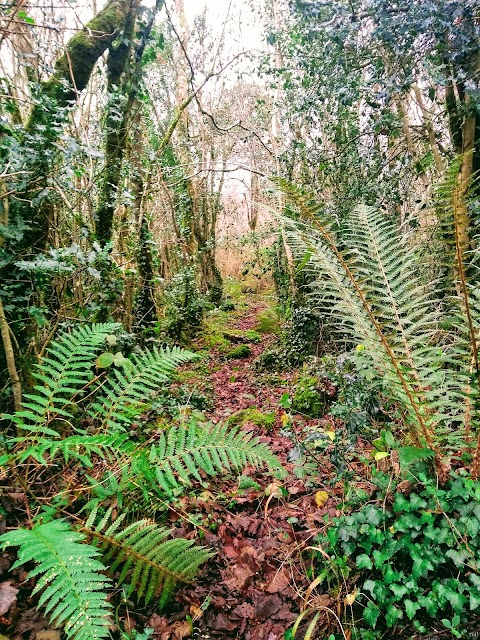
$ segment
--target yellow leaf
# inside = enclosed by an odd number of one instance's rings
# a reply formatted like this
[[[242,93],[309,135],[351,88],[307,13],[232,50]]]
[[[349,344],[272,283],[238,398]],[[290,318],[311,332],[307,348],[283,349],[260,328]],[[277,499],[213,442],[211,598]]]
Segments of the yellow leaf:
[[[385,458],[389,456],[389,453],[384,451],[378,451],[374,454],[374,458],[377,462],[378,461]]]
[[[265,495],[267,496],[278,497],[282,495],[281,490],[279,485],[274,482],[271,482],[265,489]]]
[[[326,431],[325,433],[328,438],[332,441],[336,440],[335,439],[335,431]]]
[[[290,419],[288,415],[289,414],[283,413],[281,417],[281,423],[283,427],[286,427],[289,423]]]
[[[357,592],[356,588],[352,593],[348,594],[347,595],[344,599],[344,604],[349,606],[353,605],[353,604],[355,601],[357,593]]]
[[[316,505],[320,508],[324,506],[328,500],[329,496],[327,492],[323,491],[317,491],[315,494],[315,501]]]

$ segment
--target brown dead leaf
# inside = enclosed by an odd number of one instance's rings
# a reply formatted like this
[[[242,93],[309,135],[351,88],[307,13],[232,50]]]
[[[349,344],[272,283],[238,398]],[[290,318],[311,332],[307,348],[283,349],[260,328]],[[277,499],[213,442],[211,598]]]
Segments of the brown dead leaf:
[[[277,594],[265,596],[263,595],[258,595],[256,599],[255,606],[256,618],[261,621],[266,620],[270,618],[279,611],[282,606],[283,602]]]
[[[169,624],[168,620],[165,616],[161,616],[155,613],[148,619],[146,626],[151,628],[157,633],[165,631]]]
[[[11,581],[8,581],[0,583],[0,616],[6,614],[11,606],[16,602],[17,596],[19,590],[16,588],[11,586]]]
[[[183,620],[176,623],[172,626],[172,630],[173,634],[172,636],[173,640],[182,640],[191,636],[193,632],[193,627],[191,622],[187,620]]]
[[[271,594],[276,593],[281,591],[289,586],[290,580],[288,575],[284,568],[282,568],[277,572],[276,572],[272,580],[267,585],[266,592]]]
[[[239,621],[235,621],[231,619],[229,615],[224,613],[221,613],[214,617],[210,625],[211,629],[217,631],[232,631],[239,627]]]
[[[237,617],[241,619],[255,619],[255,607],[247,602],[243,602],[235,607],[232,611],[232,617]]]

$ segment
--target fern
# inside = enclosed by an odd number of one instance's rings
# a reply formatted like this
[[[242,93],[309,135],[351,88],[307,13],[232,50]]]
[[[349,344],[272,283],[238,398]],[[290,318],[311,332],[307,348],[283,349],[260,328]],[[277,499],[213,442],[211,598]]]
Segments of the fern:
[[[31,457],[40,464],[47,465],[56,457],[60,455],[66,465],[71,460],[79,461],[87,468],[91,468],[94,464],[91,457],[95,455],[104,460],[117,460],[131,453],[133,449],[124,434],[109,435],[105,434],[90,434],[70,436],[62,439],[55,440],[44,438],[37,438],[34,444],[7,457],[5,463],[10,461],[22,464]],[[11,441],[23,442],[22,438],[16,438]],[[2,460],[0,457],[0,465]]]
[[[468,369],[464,366],[469,357],[468,337],[462,330],[450,332],[445,341],[439,327],[442,317],[434,283],[422,281],[420,263],[416,252],[409,247],[406,238],[401,235],[391,219],[369,207],[357,207],[346,222],[342,240],[346,248],[340,251],[330,221],[324,219],[322,208],[294,187],[282,181],[281,186],[311,225],[287,221],[289,242],[299,261],[308,254],[308,261],[305,267],[312,275],[312,300],[322,312],[329,313],[357,341],[362,343],[389,397],[397,402],[399,416],[408,425],[415,445],[433,450],[439,459],[440,443],[457,448],[462,435],[456,428],[465,407],[465,391],[468,386]]]
[[[24,431],[56,437],[60,434],[48,426],[52,420],[62,419],[68,421],[72,420],[72,415],[67,408],[72,402],[72,395],[79,397],[93,378],[92,367],[96,354],[105,341],[106,337],[118,329],[119,325],[110,323],[89,325],[75,327],[71,333],[65,332],[54,341],[32,375],[37,383],[33,388],[33,393],[26,393],[22,410],[9,417]]]
[[[142,351],[137,355],[133,355],[131,360],[126,360],[122,368],[115,368],[96,397],[89,410],[90,416],[101,424],[101,429],[115,431],[123,429],[131,423],[134,417],[138,415],[149,406],[152,394],[169,378],[176,367],[196,357],[194,354],[178,347],[161,349],[154,347],[152,351]]]
[[[33,594],[41,592],[38,607],[45,606],[45,614],[50,614],[50,620],[58,626],[62,625],[67,637],[76,640],[91,640],[109,637],[110,615],[111,605],[107,602],[105,590],[110,581],[101,572],[106,569],[98,559],[99,553],[97,549],[82,543],[85,538],[83,534],[71,530],[68,522],[56,520],[35,527],[31,530],[21,529],[3,534],[0,538],[0,547],[19,546],[18,559],[12,567],[15,568],[33,560],[39,565],[29,573],[29,578],[41,576],[33,590]]]
[[[169,498],[181,492],[192,483],[192,479],[202,482],[201,472],[212,476],[231,471],[240,471],[248,464],[258,467],[264,464],[282,473],[282,468],[278,460],[263,443],[236,428],[232,428],[229,424],[219,425],[199,425],[193,420],[187,425],[183,426],[172,425],[168,430],[161,433],[158,442],[150,448],[149,453],[141,452],[133,461],[134,471],[148,480],[149,484]]]
[[[129,580],[128,594],[135,592],[138,600],[143,599],[148,604],[155,595],[161,591],[159,603],[160,609],[167,602],[178,582],[192,582],[200,565],[212,556],[211,552],[202,547],[194,546],[192,541],[180,538],[167,540],[171,531],[143,518],[120,529],[125,517],[124,513],[114,522],[109,525],[112,509],[110,509],[95,527],[96,510],[94,510],[82,530],[93,538],[93,543],[98,545],[110,572],[121,571],[115,581],[120,585]]]

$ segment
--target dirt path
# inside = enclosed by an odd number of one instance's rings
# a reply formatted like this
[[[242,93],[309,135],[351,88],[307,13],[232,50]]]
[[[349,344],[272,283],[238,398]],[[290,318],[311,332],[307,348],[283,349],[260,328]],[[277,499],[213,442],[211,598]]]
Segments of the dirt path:
[[[300,612],[304,593],[311,581],[308,553],[302,553],[323,526],[325,514],[335,515],[335,507],[328,503],[320,509],[315,502],[315,494],[323,485],[306,486],[303,480],[296,478],[292,464],[287,461],[293,445],[291,438],[285,436],[285,413],[278,403],[289,386],[293,373],[287,373],[272,382],[272,376],[258,374],[254,365],[256,358],[278,338],[268,334],[262,336],[259,344],[251,344],[252,354],[249,358],[226,360],[218,353],[212,352],[210,382],[213,388],[215,405],[209,416],[215,423],[241,410],[254,408],[269,420],[269,426],[247,419],[242,428],[252,433],[268,445],[280,458],[289,472],[288,479],[280,482],[271,475],[248,468],[239,479],[218,482],[194,500],[186,497],[182,504],[189,517],[200,522],[194,533],[188,525],[178,528],[178,535],[202,534],[206,544],[216,550],[216,556],[208,563],[196,584],[183,589],[176,594],[177,622],[172,624],[172,613],[167,616],[154,615],[148,622],[163,640],[184,636],[171,633],[176,628],[180,629],[188,614],[193,618],[193,638],[223,638],[249,640],[281,640]],[[257,316],[265,306],[253,301],[242,318],[236,320],[231,328],[244,331],[255,328]],[[329,595],[319,595],[322,606],[332,604]]]

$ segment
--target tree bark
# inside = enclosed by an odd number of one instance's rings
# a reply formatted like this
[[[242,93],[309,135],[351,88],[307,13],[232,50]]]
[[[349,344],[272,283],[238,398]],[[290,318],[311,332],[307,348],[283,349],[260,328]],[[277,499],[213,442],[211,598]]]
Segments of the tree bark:
[[[80,92],[86,88],[92,72],[97,61],[112,44],[121,32],[130,13],[135,0],[109,0],[104,8],[91,20],[86,24],[83,30],[73,36],[67,44],[63,55],[56,61],[54,73],[51,78],[42,84],[41,95],[53,101],[53,105],[37,105],[33,110],[28,125],[29,130],[35,129],[37,125],[42,123],[52,115],[50,111],[65,107],[77,98]]]
[[[14,352],[10,332],[10,328],[6,319],[2,301],[0,300],[0,330],[5,353],[5,357],[9,376],[12,383],[14,404],[15,411],[21,410],[22,404],[22,392],[20,379],[17,371]]]

